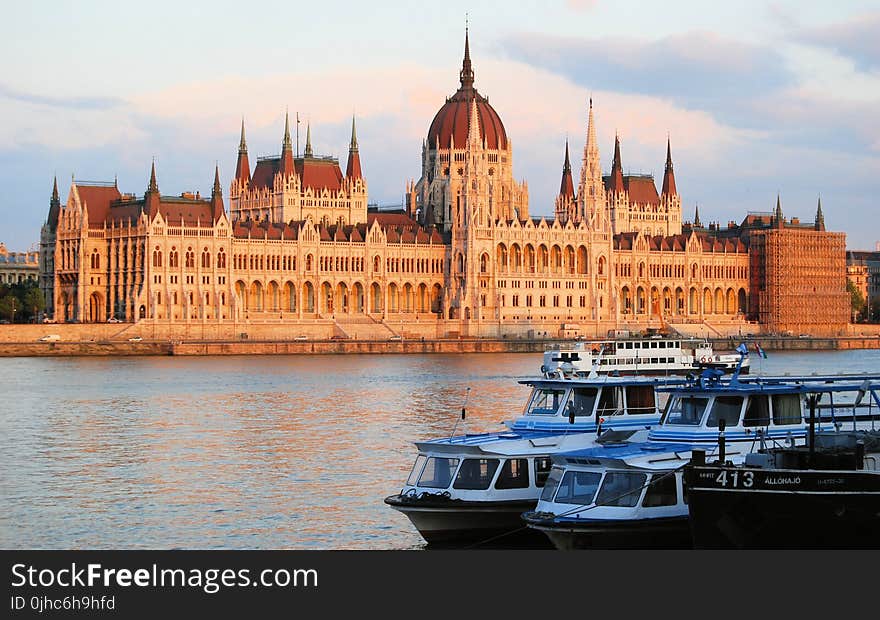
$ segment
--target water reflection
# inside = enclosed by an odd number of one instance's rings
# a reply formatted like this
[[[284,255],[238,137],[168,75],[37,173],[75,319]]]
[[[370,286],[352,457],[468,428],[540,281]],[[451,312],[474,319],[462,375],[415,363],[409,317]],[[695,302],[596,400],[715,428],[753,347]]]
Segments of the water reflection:
[[[458,431],[479,432],[498,429],[500,421],[519,415],[528,389],[516,382],[537,372],[541,362],[539,354],[488,355],[386,355],[178,358],[22,358],[5,360],[0,375],[7,394],[0,415],[0,444],[6,461],[0,479],[4,510],[0,516],[0,544],[5,548],[193,548],[387,549],[422,548],[424,544],[405,516],[383,505],[382,498],[398,490],[412,465],[415,440],[450,434],[458,420]],[[755,371],[774,373],[880,371],[880,351],[770,355],[767,360],[752,360]],[[463,428],[459,418],[469,386],[468,415]]]

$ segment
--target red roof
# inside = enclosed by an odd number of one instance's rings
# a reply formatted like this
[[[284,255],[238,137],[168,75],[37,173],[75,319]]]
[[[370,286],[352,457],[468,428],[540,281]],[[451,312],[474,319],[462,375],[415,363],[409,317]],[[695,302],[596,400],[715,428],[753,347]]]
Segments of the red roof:
[[[437,113],[430,126],[427,138],[429,148],[433,148],[438,140],[441,148],[449,148],[450,142],[454,137],[455,148],[463,148],[467,142],[468,130],[468,121],[472,98],[476,98],[478,116],[480,123],[480,132],[481,138],[485,139],[487,148],[492,149],[507,149],[508,140],[504,126],[498,114],[485,98],[480,95],[475,89],[467,89],[461,88],[445,103]]]
[[[88,210],[89,224],[101,224],[105,222],[108,216],[111,202],[117,201],[122,197],[118,189],[115,185],[104,184],[98,185],[83,184],[77,183],[76,187],[81,203],[86,205]]]
[[[310,188],[316,192],[325,189],[332,191],[339,191],[343,176],[338,163],[335,159],[297,158],[293,160],[295,172],[301,177],[302,188]],[[275,174],[281,169],[281,158],[261,158],[258,162],[254,171],[252,184],[253,188],[272,188]]]

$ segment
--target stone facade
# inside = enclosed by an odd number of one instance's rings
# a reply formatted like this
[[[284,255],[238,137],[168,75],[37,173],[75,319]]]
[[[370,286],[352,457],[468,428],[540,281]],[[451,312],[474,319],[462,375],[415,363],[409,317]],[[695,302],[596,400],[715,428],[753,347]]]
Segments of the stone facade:
[[[39,262],[39,252],[32,249],[26,252],[9,252],[4,244],[0,242],[0,284],[16,284],[25,282],[29,280],[37,281],[40,269]]]
[[[756,261],[752,241],[759,237],[764,258],[775,252],[773,235],[756,235],[753,220],[724,230],[683,222],[669,143],[661,192],[651,177],[623,174],[620,141],[616,139],[611,173],[603,176],[591,100],[579,182],[575,187],[566,143],[560,191],[555,202],[556,218],[530,218],[528,184],[513,180],[513,146],[497,113],[476,90],[467,37],[458,90],[437,112],[421,150],[421,178],[407,183],[405,211],[385,212],[367,208],[368,186],[362,174],[354,121],[345,173],[335,158],[314,156],[309,127],[304,154],[294,154],[286,119],[280,155],[260,158],[251,170],[243,123],[236,172],[229,186],[229,212],[225,208],[217,169],[210,199],[196,194],[160,195],[154,166],[144,197],[120,193],[115,184],[72,182],[66,204],[62,205],[55,186],[42,236],[41,285],[47,297],[48,313],[63,321],[122,321],[186,326],[276,322],[301,332],[311,326],[343,337],[380,338],[402,333],[437,338],[455,336],[603,335],[617,327],[662,327],[668,323],[738,323],[760,316],[776,325],[781,321],[755,282],[756,264],[770,274],[769,261]],[[812,236],[836,245],[843,236],[823,233]]]

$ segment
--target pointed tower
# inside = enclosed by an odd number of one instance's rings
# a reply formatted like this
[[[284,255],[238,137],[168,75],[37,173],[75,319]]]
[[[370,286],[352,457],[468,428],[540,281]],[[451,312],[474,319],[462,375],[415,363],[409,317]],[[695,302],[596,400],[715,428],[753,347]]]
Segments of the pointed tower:
[[[239,181],[244,185],[250,183],[251,178],[245,133],[244,119],[242,117],[240,143],[238,153],[238,157],[235,175],[235,179]]]
[[[222,195],[222,190],[219,177],[219,165],[215,165],[215,177],[211,197],[211,209],[213,222],[216,222],[225,212]]]
[[[53,180],[53,187],[47,223],[51,232],[55,232],[57,228],[58,220],[60,212],[60,200],[57,183],[57,175]]]
[[[309,158],[313,157],[313,153],[312,148],[310,134],[310,123],[307,123],[307,129],[306,144],[304,152],[304,158]]]
[[[774,215],[774,223],[775,227],[780,229],[784,227],[784,218],[783,213],[781,207],[781,203],[780,196],[778,193],[777,198],[777,203]]]
[[[702,224],[700,220],[698,205],[695,205],[695,214],[693,224],[693,228],[701,228]]]
[[[667,151],[665,169],[661,194],[660,199],[660,204],[662,215],[666,221],[665,235],[677,235],[681,233],[681,224],[682,220],[681,209],[681,201],[677,191],[674,174],[673,164],[671,156],[671,146],[670,139],[668,136],[667,141]]]
[[[822,209],[821,201],[821,197],[819,197],[818,202],[817,209],[814,226],[816,231],[826,231],[825,225],[824,216]]]
[[[607,230],[608,222],[606,214],[605,188],[602,178],[600,154],[597,140],[592,101],[590,97],[589,104],[587,135],[583,153],[580,180],[577,192],[578,207],[577,220],[584,219],[591,228],[598,230]]]
[[[625,189],[622,170],[619,135],[616,134],[613,160],[610,178],[609,191],[616,193],[623,193]]]
[[[346,169],[346,178],[351,179],[357,179],[362,178],[362,174],[356,134],[355,119],[353,115],[352,120],[352,124],[350,145],[348,159]]]
[[[662,195],[673,195],[677,193],[673,169],[673,164],[671,156],[671,146],[670,139],[668,136],[667,143],[667,152],[664,176],[662,188]]]
[[[151,173],[148,187],[144,197],[144,203],[143,210],[151,219],[159,212],[160,200],[160,195],[156,176],[155,161],[153,161],[151,167]]]
[[[570,220],[574,223],[578,223],[577,205],[572,178],[570,161],[568,140],[566,139],[564,160],[559,194],[556,199],[556,218],[563,224]]]
[[[286,110],[285,115],[285,127],[282,145],[282,151],[279,172],[286,177],[294,175],[293,151],[289,128],[289,114]]]

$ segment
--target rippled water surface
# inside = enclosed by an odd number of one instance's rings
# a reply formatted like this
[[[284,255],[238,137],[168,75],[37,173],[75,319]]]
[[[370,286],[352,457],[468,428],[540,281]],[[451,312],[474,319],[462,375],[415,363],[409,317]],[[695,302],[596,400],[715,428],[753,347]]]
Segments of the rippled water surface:
[[[382,498],[399,490],[415,456],[413,441],[451,433],[469,390],[467,432],[498,430],[501,421],[518,415],[528,390],[516,381],[536,374],[541,364],[541,354],[484,354],[476,355],[395,355],[70,358],[5,358],[0,366],[4,397],[0,406],[0,447],[4,464],[0,473],[0,548],[161,548],[394,549],[423,548],[423,542],[406,518],[383,504]],[[753,371],[761,374],[880,371],[880,350],[842,352],[770,353],[768,360],[753,359]]]

